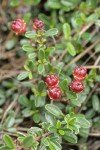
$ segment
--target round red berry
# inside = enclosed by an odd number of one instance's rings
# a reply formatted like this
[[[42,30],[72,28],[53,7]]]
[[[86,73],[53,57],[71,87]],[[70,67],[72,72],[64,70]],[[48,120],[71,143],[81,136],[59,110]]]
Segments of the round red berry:
[[[26,32],[26,22],[25,24],[24,20],[20,19],[16,19],[16,20],[12,22],[11,27],[11,29],[15,32],[17,33],[15,34],[22,34]]]
[[[51,100],[59,100],[61,98],[62,92],[60,88],[61,87],[53,87],[48,90],[48,95]]]
[[[86,78],[86,74],[87,74],[86,68],[85,68],[81,66],[76,66],[78,67],[75,67],[73,74],[74,78],[78,80],[84,80]]]
[[[37,19],[36,18],[33,24],[33,28],[36,30],[42,30],[44,28],[44,24],[41,20]]]
[[[84,90],[84,86],[82,81],[80,80],[73,80],[70,86],[70,90],[76,93],[79,93],[83,91]]]
[[[46,83],[49,87],[53,87],[58,85],[59,81],[59,79],[56,75],[50,74],[52,75],[48,75],[46,78]]]

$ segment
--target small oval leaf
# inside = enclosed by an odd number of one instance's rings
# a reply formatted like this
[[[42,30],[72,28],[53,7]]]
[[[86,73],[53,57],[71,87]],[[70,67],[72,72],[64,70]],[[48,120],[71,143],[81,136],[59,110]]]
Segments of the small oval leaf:
[[[44,35],[48,37],[49,36],[53,36],[57,34],[58,32],[59,31],[55,28],[51,29],[48,29],[50,30],[46,31]]]
[[[15,148],[14,143],[12,139],[9,135],[5,134],[3,137],[3,140],[8,148],[14,149]]]
[[[23,72],[18,75],[17,78],[19,81],[22,80],[23,80],[28,77],[29,73],[30,72],[25,71],[27,72]]]
[[[71,38],[71,29],[69,24],[67,23],[66,22],[63,26],[63,32],[66,40],[70,40]]]
[[[34,31],[28,31],[25,33],[25,37],[30,38],[34,38],[36,36],[36,32]]]
[[[23,144],[25,148],[28,148],[32,146],[33,142],[33,136],[29,136],[25,137],[25,139],[23,140]]]
[[[56,106],[52,104],[47,104],[45,107],[46,110],[55,116],[59,118],[62,114],[63,115],[61,110]]]
[[[76,52],[74,46],[69,42],[68,41],[67,48],[67,49],[70,55],[75,56],[76,54]]]

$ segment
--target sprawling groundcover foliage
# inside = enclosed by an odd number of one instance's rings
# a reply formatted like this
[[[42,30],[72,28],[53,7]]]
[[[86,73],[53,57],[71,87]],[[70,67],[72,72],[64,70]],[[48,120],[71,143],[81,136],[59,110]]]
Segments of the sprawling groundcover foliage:
[[[0,52],[0,60],[1,64],[0,73],[0,122],[0,150],[72,150],[70,149],[79,150],[100,150],[100,98],[99,100],[100,94],[100,38],[100,4],[99,0],[46,0],[2,0],[0,7],[1,16],[0,18],[1,30],[0,43],[1,41]]]

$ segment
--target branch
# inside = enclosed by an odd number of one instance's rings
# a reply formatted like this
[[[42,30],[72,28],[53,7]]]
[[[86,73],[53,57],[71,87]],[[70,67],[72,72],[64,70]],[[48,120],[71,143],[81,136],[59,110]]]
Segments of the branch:
[[[73,59],[72,60],[69,64],[65,66],[65,69],[67,69],[69,65],[70,65],[77,62],[77,61],[90,51],[92,50],[90,49],[93,49],[99,42],[100,44],[100,39],[98,40],[94,43],[81,53]]]

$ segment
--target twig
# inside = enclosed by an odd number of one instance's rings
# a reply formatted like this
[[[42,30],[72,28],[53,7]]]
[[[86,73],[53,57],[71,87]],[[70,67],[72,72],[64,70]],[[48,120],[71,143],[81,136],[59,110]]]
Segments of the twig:
[[[89,136],[100,137],[100,132],[96,133],[89,133]]]
[[[58,62],[59,62],[63,59],[67,52],[67,50],[65,49],[60,57],[59,56]]]
[[[94,68],[98,69],[96,68],[100,69],[100,65],[96,66],[83,66],[87,69],[96,69]]]
[[[9,135],[14,137],[18,137],[19,136],[15,133],[13,133],[6,131],[2,131],[0,134],[9,134]]]
[[[88,100],[89,100],[91,96],[94,92],[98,86],[98,84],[97,82],[89,94],[87,98],[80,108],[79,107],[78,113],[82,113],[81,112],[83,108],[86,104]]]
[[[100,39],[98,40],[90,46],[84,51],[74,58],[69,64],[65,66],[65,69],[67,69],[69,65],[70,65],[76,62],[86,54],[90,51],[91,51],[91,48],[92,50],[95,46],[96,45],[100,42]]]
[[[8,107],[7,109],[6,109],[1,121],[1,125],[3,123],[7,115],[11,108],[12,109],[16,104],[16,102],[19,96],[20,95],[16,96],[16,97]]]
[[[79,35],[81,35],[87,30],[95,23],[93,22],[91,23],[87,24],[89,25],[84,26],[84,28],[82,28],[82,29],[79,33]]]
[[[52,133],[45,133],[41,136],[39,136],[34,139],[36,141],[40,140],[43,136],[44,137],[48,136]]]

